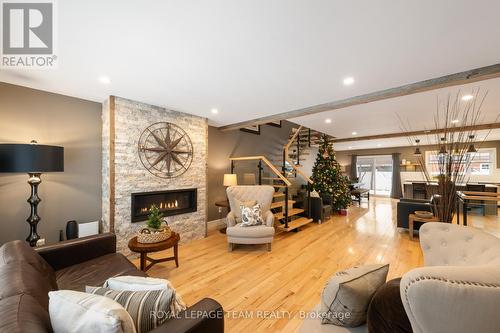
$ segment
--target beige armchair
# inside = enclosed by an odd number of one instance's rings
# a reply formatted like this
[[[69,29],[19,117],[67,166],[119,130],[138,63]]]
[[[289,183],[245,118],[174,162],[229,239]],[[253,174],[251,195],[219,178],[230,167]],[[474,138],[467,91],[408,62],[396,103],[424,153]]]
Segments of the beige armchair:
[[[445,223],[427,223],[420,228],[420,242],[424,257],[426,267],[411,270],[403,276],[400,287],[401,297],[414,333],[469,332],[477,332],[486,333],[500,332],[500,317],[498,313],[500,306],[500,239],[474,228]]]
[[[227,228],[226,232],[228,244],[228,250],[232,252],[234,244],[266,244],[270,252],[273,238],[275,232],[274,225],[274,216],[270,209],[273,198],[274,188],[267,185],[255,186],[231,186],[227,188],[227,195],[230,206],[230,211],[227,217]],[[242,227],[237,225],[241,220],[240,202],[252,201],[253,199],[262,205],[263,220],[265,224],[256,226]]]

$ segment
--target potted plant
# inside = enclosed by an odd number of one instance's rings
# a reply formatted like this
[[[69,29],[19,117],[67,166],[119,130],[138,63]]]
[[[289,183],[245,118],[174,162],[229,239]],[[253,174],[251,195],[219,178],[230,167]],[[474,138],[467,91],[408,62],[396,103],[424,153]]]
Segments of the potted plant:
[[[160,210],[157,206],[153,204],[149,210],[149,214],[148,219],[146,223],[147,227],[142,229],[137,236],[138,242],[143,243],[154,243],[163,241],[170,237],[171,233],[170,229],[166,223],[163,219],[163,215]]]

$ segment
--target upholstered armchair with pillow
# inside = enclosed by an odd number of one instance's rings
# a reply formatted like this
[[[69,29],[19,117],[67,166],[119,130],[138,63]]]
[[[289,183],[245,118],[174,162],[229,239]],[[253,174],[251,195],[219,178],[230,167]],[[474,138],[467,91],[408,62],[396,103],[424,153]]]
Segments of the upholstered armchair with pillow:
[[[228,243],[228,250],[232,251],[234,244],[266,244],[270,252],[273,238],[275,232],[274,225],[274,216],[270,209],[273,198],[274,188],[267,185],[256,185],[254,186],[231,186],[227,188],[227,195],[230,206],[230,211],[227,217],[227,229],[226,231]],[[247,226],[241,226],[241,205],[248,206],[254,205],[260,203],[261,207],[263,223],[259,225]]]
[[[400,291],[403,303],[414,333],[469,332],[491,333],[500,331],[500,317],[498,313],[500,306],[500,239],[474,228],[445,223],[427,223],[420,228],[420,242],[424,257],[426,267],[414,269],[405,274],[401,280]]]

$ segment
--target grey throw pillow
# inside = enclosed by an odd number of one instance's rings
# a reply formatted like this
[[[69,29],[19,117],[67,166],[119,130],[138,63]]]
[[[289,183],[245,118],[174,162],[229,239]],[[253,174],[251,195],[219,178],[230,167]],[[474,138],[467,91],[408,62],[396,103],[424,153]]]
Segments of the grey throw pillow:
[[[388,272],[389,265],[378,264],[355,267],[344,271],[338,272],[332,276],[325,286],[321,296],[321,302],[322,324],[332,324],[340,326],[355,327],[365,323],[367,310],[370,302],[377,289],[385,283]]]

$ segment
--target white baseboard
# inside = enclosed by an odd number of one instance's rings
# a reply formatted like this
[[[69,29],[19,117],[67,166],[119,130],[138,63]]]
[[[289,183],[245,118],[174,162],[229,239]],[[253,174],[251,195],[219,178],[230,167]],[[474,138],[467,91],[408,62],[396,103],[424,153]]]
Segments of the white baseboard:
[[[219,219],[207,222],[207,232],[209,232],[219,230],[226,227],[226,218],[221,218],[223,219]]]

